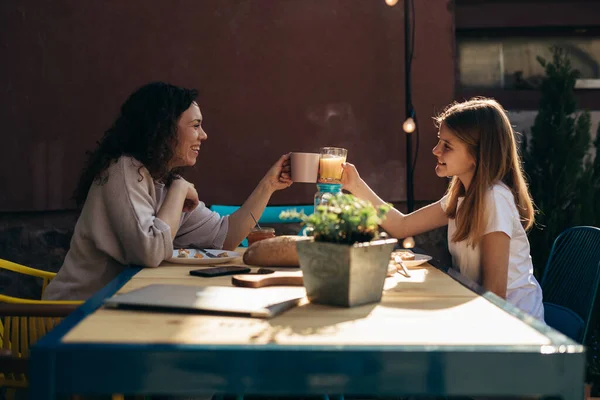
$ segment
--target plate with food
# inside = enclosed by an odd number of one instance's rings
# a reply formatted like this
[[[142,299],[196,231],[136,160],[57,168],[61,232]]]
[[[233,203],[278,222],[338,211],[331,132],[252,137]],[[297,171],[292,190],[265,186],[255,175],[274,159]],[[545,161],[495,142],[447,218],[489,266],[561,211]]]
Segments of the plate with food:
[[[401,262],[406,267],[414,267],[423,264],[432,259],[432,257],[427,255],[414,253],[409,250],[396,250],[391,254],[392,259],[398,263]]]
[[[173,249],[173,257],[167,260],[169,262],[184,264],[217,264],[229,262],[241,256],[241,254],[236,252],[218,249],[194,249],[191,248],[187,249]]]

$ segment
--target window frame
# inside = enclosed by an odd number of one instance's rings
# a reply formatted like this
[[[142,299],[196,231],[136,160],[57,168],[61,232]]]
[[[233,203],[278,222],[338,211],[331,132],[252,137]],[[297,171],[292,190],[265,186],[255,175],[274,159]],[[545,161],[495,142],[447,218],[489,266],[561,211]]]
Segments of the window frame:
[[[593,0],[455,0],[453,4],[455,13],[455,37],[471,35],[475,37],[488,36],[527,36],[536,37],[585,35],[586,36],[600,36],[600,26],[597,19],[600,14],[600,2]],[[455,93],[458,99],[465,99],[475,96],[483,96],[494,97],[508,109],[537,110],[541,94],[535,90],[490,88],[474,89],[461,87],[457,56],[455,57],[456,73]],[[575,93],[578,99],[579,107],[591,110],[600,110],[600,88],[595,88],[597,82],[593,82],[594,88],[576,88]]]
[[[456,29],[455,38],[457,46],[456,69],[456,94],[458,99],[466,99],[476,96],[492,97],[498,100],[505,108],[525,110],[536,110],[539,104],[540,94],[538,90],[480,87],[482,88],[462,87],[460,80],[460,72],[458,54],[458,44],[459,38],[470,38],[488,37],[495,38],[528,37],[534,38],[559,36],[566,37],[595,37],[600,38],[600,26],[593,26],[589,27],[535,27],[472,29]],[[579,107],[592,110],[600,110],[600,79],[579,79],[576,84],[575,93],[578,99]]]

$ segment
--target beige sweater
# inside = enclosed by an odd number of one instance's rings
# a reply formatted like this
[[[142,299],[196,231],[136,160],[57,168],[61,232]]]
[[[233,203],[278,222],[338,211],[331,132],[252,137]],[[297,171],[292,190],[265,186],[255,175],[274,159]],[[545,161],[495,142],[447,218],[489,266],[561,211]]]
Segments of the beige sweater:
[[[172,257],[174,248],[193,246],[211,248],[222,248],[228,229],[228,218],[211,211],[201,202],[194,211],[182,214],[180,226],[174,240],[169,226],[163,221],[156,217],[168,190],[163,184],[154,182],[146,168],[134,158],[123,156],[108,167],[108,181],[103,184],[93,183],[77,223],[64,263],[58,273],[45,290],[43,298],[47,300],[85,300],[110,282],[130,264],[147,267],[156,267],[164,260]]]

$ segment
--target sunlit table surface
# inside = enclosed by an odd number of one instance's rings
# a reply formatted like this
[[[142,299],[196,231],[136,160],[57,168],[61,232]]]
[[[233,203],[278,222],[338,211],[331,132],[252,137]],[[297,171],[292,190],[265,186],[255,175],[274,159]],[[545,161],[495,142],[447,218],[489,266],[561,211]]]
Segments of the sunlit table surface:
[[[154,312],[108,309],[101,307],[105,298],[156,283],[198,286],[231,286],[231,276],[204,278],[190,276],[189,271],[203,266],[164,263],[156,268],[129,268],[34,346],[31,361],[31,395],[36,399],[54,399],[57,395],[69,393],[84,394],[118,393],[133,394],[221,394],[308,395],[312,394],[388,396],[393,395],[426,395],[517,396],[557,395],[574,399],[583,397],[585,355],[583,347],[463,278],[452,270],[446,273],[428,263],[408,270],[409,278],[398,273],[386,279],[383,297],[380,303],[351,308],[330,307],[306,302],[270,320],[227,315]],[[241,259],[221,265],[241,265]],[[263,292],[272,288],[254,289]]]

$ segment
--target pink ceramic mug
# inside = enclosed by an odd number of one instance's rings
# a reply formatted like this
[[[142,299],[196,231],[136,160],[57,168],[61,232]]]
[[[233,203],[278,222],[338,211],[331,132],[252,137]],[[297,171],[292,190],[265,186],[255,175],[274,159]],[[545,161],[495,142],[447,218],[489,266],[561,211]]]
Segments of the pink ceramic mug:
[[[293,182],[298,183],[316,183],[319,169],[319,165],[320,153],[311,153],[293,152],[291,155],[291,177]]]

